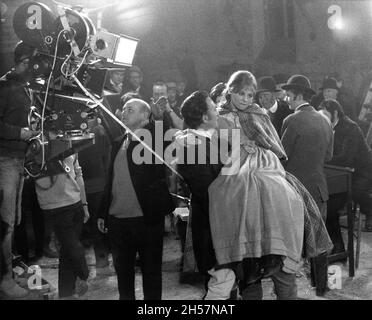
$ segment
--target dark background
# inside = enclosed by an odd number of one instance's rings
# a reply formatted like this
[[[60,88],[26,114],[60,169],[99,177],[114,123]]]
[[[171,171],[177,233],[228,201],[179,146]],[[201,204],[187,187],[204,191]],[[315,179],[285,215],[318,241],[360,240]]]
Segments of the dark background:
[[[252,70],[257,77],[282,72],[290,74],[299,73],[309,75],[315,88],[319,88],[325,74],[336,71],[340,73],[348,86],[358,93],[363,82],[369,75],[372,68],[371,56],[372,44],[372,1],[283,0],[121,0],[117,4],[103,10],[102,27],[113,33],[129,35],[140,39],[135,61],[145,72],[145,81],[149,83],[159,78],[166,80],[177,80],[183,76],[197,88],[208,89],[219,81],[225,81],[231,72],[241,68]],[[14,12],[19,5],[29,1],[15,0],[1,1],[0,46],[0,70],[3,75],[13,64],[13,48],[18,40],[12,29],[12,21]],[[329,18],[328,7],[335,4],[342,8],[344,26],[344,30],[330,30],[327,24]],[[99,7],[115,1],[101,0],[65,0],[61,2],[72,4],[80,4],[88,8]],[[51,9],[56,10],[51,0],[38,1],[48,5]],[[92,21],[97,22],[97,11],[90,14]]]

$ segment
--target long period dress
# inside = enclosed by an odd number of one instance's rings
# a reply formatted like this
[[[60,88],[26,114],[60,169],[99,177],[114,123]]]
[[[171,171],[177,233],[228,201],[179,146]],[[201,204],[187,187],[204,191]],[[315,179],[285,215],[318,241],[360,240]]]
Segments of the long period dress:
[[[219,124],[222,129],[241,129],[231,134],[233,140],[239,139],[240,146],[239,151],[231,156],[230,170],[222,171],[209,187],[209,210],[212,238],[218,264],[222,264],[241,261],[245,258],[259,257],[270,254],[281,255],[285,257],[283,270],[292,273],[296,272],[301,258],[304,234],[304,205],[301,197],[286,179],[286,173],[278,157],[285,157],[285,153],[281,148],[280,140],[275,138],[267,143],[273,143],[273,148],[266,149],[257,145],[253,140],[248,138],[249,131],[242,129],[238,113],[230,111],[220,115]],[[266,118],[261,116],[259,111],[256,119],[260,129],[267,130]]]

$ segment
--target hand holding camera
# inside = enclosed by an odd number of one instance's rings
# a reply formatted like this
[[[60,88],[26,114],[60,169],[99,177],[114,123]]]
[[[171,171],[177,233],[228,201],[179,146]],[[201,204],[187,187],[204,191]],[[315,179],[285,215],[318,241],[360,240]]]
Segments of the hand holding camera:
[[[151,100],[151,106],[152,112],[154,116],[154,119],[157,120],[163,119],[164,112],[169,112],[170,106],[168,100],[165,96],[162,96],[155,102],[153,98]]]

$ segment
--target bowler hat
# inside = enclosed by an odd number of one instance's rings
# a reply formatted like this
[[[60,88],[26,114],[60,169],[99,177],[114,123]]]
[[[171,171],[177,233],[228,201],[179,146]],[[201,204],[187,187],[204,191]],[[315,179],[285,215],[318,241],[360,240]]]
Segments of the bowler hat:
[[[256,91],[257,94],[263,92],[276,92],[281,91],[276,88],[276,83],[274,78],[269,76],[267,76],[259,79],[258,83],[258,87]]]
[[[295,89],[300,90],[312,95],[315,95],[315,90],[311,89],[311,85],[310,81],[306,76],[300,75],[292,75],[287,82],[287,84],[283,85],[281,89],[289,91],[287,90]]]
[[[333,78],[329,77],[331,78],[326,78],[323,82],[322,87],[320,88],[321,90],[330,89],[337,89],[337,90],[339,89],[337,85],[337,80],[334,78]]]

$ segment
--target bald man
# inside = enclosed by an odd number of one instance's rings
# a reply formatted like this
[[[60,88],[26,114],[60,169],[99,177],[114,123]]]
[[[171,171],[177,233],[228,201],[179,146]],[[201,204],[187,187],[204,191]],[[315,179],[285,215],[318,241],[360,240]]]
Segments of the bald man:
[[[166,183],[166,172],[164,164],[156,164],[153,156],[151,163],[138,163],[138,151],[142,148],[136,140],[131,138],[130,134],[126,134],[114,142],[112,149],[111,163],[103,201],[103,206],[100,211],[102,216],[98,221],[98,227],[102,233],[108,232],[115,270],[117,274],[119,294],[121,300],[135,300],[135,265],[137,252],[139,253],[143,284],[144,300],[160,300],[162,291],[162,276],[161,271],[163,242],[164,220],[165,215],[172,213],[174,209],[174,205]],[[121,120],[132,132],[139,134],[140,129],[147,130],[146,135],[151,137],[151,142],[146,141],[155,151],[155,142],[159,143],[163,136],[155,136],[155,123],[150,120],[151,108],[145,101],[138,99],[131,99],[123,106]]]

